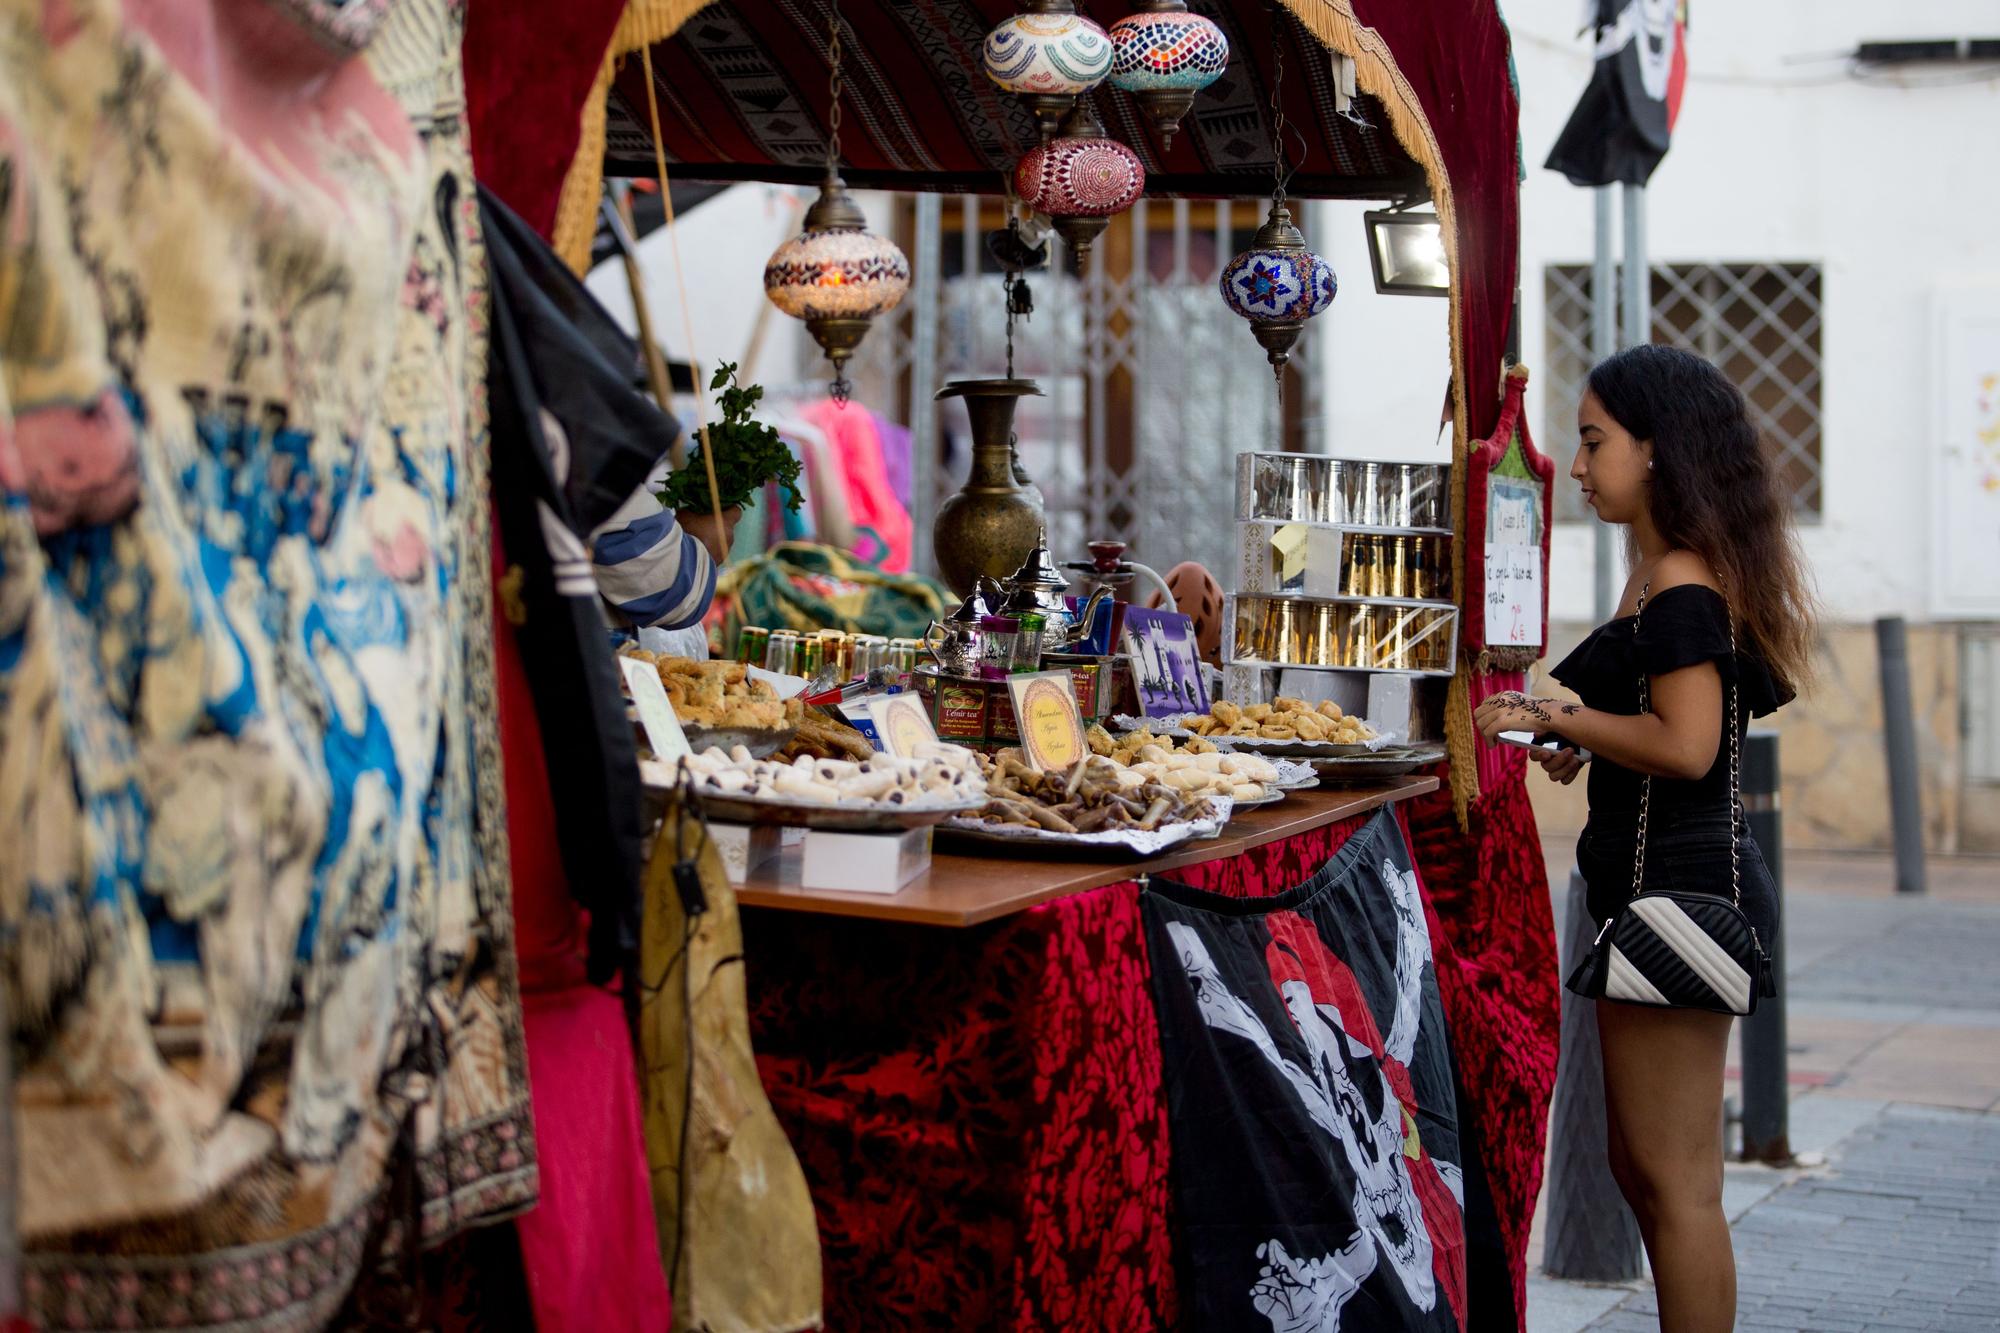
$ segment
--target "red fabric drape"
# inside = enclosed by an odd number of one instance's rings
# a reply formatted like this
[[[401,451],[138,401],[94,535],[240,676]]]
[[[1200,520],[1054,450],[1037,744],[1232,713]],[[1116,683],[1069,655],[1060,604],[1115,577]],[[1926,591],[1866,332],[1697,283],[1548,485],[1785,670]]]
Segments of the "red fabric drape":
[[[626,0],[566,0],[558,6],[542,0],[479,0],[468,7],[462,52],[475,175],[544,237],[551,233],[564,179],[578,148],[582,112],[624,8]]]
[[[1519,102],[1511,81],[1509,36],[1494,0],[1351,0],[1357,19],[1381,35],[1432,128],[1449,182],[1457,225],[1461,347],[1470,439],[1481,439],[1493,433],[1502,403],[1502,359],[1518,274],[1519,200]]]

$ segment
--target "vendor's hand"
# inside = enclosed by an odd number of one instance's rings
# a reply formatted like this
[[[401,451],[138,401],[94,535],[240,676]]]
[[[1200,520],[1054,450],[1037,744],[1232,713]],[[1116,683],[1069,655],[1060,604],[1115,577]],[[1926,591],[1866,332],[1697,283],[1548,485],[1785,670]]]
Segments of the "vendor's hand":
[[[1489,743],[1496,742],[1502,731],[1526,731],[1541,734],[1559,730],[1558,719],[1562,714],[1578,712],[1578,706],[1555,699],[1530,697],[1515,690],[1494,695],[1481,704],[1474,712],[1474,724]]]
[[[702,543],[718,566],[724,563],[733,544],[734,531],[743,511],[739,506],[722,510],[722,527],[717,530],[715,514],[707,510],[682,510],[676,512],[676,521],[683,529]]]
[[[1584,761],[1579,753],[1572,749],[1551,750],[1536,746],[1528,751],[1532,760],[1544,767],[1550,779],[1562,785],[1572,784],[1584,768]]]

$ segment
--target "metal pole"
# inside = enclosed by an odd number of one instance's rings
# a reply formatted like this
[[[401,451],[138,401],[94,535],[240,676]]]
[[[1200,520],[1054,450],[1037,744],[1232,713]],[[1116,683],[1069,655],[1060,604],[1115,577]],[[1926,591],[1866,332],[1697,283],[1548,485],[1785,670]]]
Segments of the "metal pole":
[[[1592,282],[1592,363],[1603,361],[1616,351],[1618,323],[1617,319],[1616,266],[1612,190],[1608,185],[1594,189],[1595,221],[1595,247]],[[1593,523],[1594,623],[1602,624],[1610,619],[1615,606],[1614,546],[1609,524]]]
[[[1744,1020],[1741,1031],[1742,1101],[1742,1160],[1779,1164],[1790,1163],[1787,1021],[1784,980],[1783,915],[1783,844],[1779,772],[1779,735],[1774,729],[1750,730],[1743,744],[1741,774],[1742,795],[1748,829],[1761,852],[1777,889],[1779,925],[1773,938],[1763,941],[1779,984],[1777,997],[1761,1001],[1755,1014]]]
[[[1915,728],[1912,710],[1906,624],[1901,616],[1879,618],[1876,623],[1882,706],[1898,893],[1920,894],[1926,892],[1926,871]]]
[[[912,438],[911,461],[912,571],[935,572],[932,528],[937,501],[938,440],[934,396],[937,385],[937,338],[940,292],[942,195],[926,191],[915,196],[916,294],[911,336],[909,423]],[[976,267],[967,276],[976,281]]]
[[[1645,345],[1651,338],[1650,266],[1646,234],[1645,186],[1624,184],[1623,189],[1624,252],[1622,280],[1623,294],[1623,347]]]
[[[1555,1090],[1547,1187],[1548,1209],[1543,1268],[1550,1277],[1593,1282],[1626,1282],[1641,1275],[1641,1239],[1639,1228],[1609,1171],[1602,1062],[1598,1039],[1595,1003],[1563,990],[1558,1073]],[[1583,876],[1571,871],[1562,952],[1562,975],[1568,975],[1591,946],[1597,925],[1587,911]]]

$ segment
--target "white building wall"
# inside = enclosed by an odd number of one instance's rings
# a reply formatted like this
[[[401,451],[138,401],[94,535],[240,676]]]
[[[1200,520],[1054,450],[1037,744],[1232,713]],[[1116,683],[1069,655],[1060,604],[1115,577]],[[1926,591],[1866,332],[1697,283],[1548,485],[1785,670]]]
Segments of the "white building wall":
[[[1648,190],[1648,240],[1654,263],[1816,261],[1823,265],[1823,521],[1804,530],[1805,545],[1831,619],[1854,622],[1885,614],[1926,615],[1936,433],[1933,305],[1937,292],[2000,279],[2000,78],[1921,88],[1917,81],[1966,76],[1968,70],[1915,69],[1896,81],[1855,81],[1835,55],[1863,41],[2000,33],[2000,9],[1988,0],[1941,0],[1896,9],[1855,0],[1762,0],[1695,6],[1689,87],[1672,149]],[[1334,261],[1343,291],[1312,336],[1324,383],[1321,448],[1352,457],[1441,457],[1432,444],[1445,377],[1445,302],[1373,293],[1358,205],[1319,204],[1308,237]],[[1522,204],[1523,354],[1532,371],[1543,361],[1542,270],[1550,263],[1590,263],[1595,239],[1591,194],[1540,166],[1589,76],[1589,43],[1576,35],[1577,0],[1508,0],[1522,98],[1521,130],[1528,173]],[[1559,526],[1552,575],[1553,614],[1559,621],[1589,619],[1591,535],[1583,524]],[[1567,467],[1574,440],[1546,437],[1540,379],[1530,379],[1530,407],[1538,444]]]

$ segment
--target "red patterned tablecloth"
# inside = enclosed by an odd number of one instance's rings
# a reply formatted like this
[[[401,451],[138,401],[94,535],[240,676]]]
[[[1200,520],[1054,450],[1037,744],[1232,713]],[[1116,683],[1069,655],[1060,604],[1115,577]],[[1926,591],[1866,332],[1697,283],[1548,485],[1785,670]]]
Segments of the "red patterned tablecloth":
[[[830,1330],[948,1327],[1149,1330],[1176,1326],[1167,1122],[1137,883],[1124,881],[966,931],[746,909],[744,931],[754,1039],[764,1085],[799,1154],[820,1213]],[[1440,988],[1513,1273],[1518,1311],[1527,1228],[1541,1172],[1543,1121],[1555,1065],[1556,1002],[1553,934],[1535,830],[1504,803],[1480,810],[1471,842],[1445,837],[1432,804],[1416,804],[1405,817],[1427,886]],[[1175,872],[1175,879],[1220,892],[1262,896],[1305,880],[1364,822],[1355,818]],[[1479,843],[1519,835],[1536,851],[1532,867],[1476,854]],[[1484,874],[1486,881],[1436,890],[1439,875]],[[1547,948],[1517,937],[1540,932]]]

